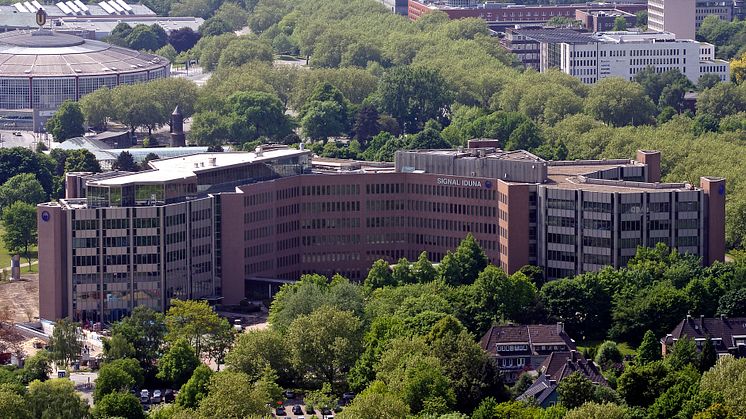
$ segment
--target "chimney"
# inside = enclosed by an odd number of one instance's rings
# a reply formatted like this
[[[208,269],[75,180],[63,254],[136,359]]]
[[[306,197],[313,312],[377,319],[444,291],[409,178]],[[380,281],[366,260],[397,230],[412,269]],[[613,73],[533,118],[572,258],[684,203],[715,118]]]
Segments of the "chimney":
[[[217,166],[216,161],[216,157],[209,157],[208,160],[209,166],[214,167],[216,167]]]
[[[557,322],[557,333],[558,335],[564,332],[564,323],[562,322]]]
[[[727,320],[727,316],[725,314],[721,314],[720,317],[721,321],[723,321]]]
[[[687,322],[689,322],[693,319],[692,318],[691,314],[687,314],[686,318]]]
[[[700,327],[704,332],[704,315],[700,315],[699,318],[699,323]]]

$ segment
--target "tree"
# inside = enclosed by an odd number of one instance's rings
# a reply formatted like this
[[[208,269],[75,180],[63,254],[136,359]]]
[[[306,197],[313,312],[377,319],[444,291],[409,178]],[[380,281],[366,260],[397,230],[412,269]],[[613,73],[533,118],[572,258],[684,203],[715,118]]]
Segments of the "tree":
[[[174,300],[166,315],[165,320],[168,332],[165,336],[165,340],[173,344],[183,339],[193,348],[194,354],[198,358],[205,354],[208,348],[205,346],[208,336],[214,334],[221,326],[221,319],[205,301],[183,300]],[[190,370],[187,379],[192,374]],[[179,354],[182,354],[181,349],[179,349]],[[180,347],[180,344],[173,347]]]
[[[651,286],[617,294],[614,300],[612,313],[613,321],[610,337],[635,343],[640,339],[644,332],[649,329],[660,337],[672,329],[686,313],[688,304],[688,299],[685,293],[675,287],[668,281],[661,281]]]
[[[199,404],[198,413],[203,417],[217,417],[229,419],[242,419],[252,415],[263,416],[269,414],[268,404],[270,400],[263,399],[266,395],[256,389],[246,374],[229,371],[224,371],[211,375],[208,394]]]
[[[437,149],[450,148],[450,145],[442,138],[438,129],[428,126],[426,126],[423,130],[413,135],[409,136],[408,141],[408,149]]]
[[[252,381],[258,380],[262,373],[265,366],[269,366],[278,373],[281,381],[287,383],[293,378],[290,362],[290,355],[282,335],[272,329],[264,330],[251,330],[238,336],[233,347],[226,356],[226,365],[232,371],[247,373]]]
[[[746,289],[744,288],[732,290],[724,294],[719,300],[719,305],[717,311],[720,314],[732,317],[746,316]]]
[[[132,394],[124,392],[116,392],[108,394],[96,402],[95,408],[93,412],[93,417],[99,419],[119,417],[131,419],[145,419],[145,415],[138,399]]]
[[[363,105],[357,113],[355,119],[352,130],[354,133],[355,138],[365,143],[382,130],[378,121],[380,115],[375,107],[371,105]]]
[[[49,377],[49,375],[52,371],[49,352],[45,351],[40,351],[25,360],[23,369],[21,370],[20,379],[23,384],[26,385],[36,380],[41,381],[46,381]]]
[[[345,129],[347,116],[340,105],[333,101],[313,101],[307,108],[301,120],[301,126],[305,134],[312,139],[317,140],[325,140],[331,136],[339,136]]]
[[[65,152],[66,156],[65,163],[65,172],[90,172],[97,173],[101,172],[101,168],[94,154],[85,149],[78,149],[74,150],[68,150]]]
[[[525,121],[518,126],[510,135],[505,145],[506,150],[517,150],[521,149],[526,150],[532,150],[541,145],[542,141],[540,131],[537,125],[531,121]]]
[[[381,80],[377,94],[378,106],[380,111],[385,112],[396,118],[400,125],[406,132],[411,133],[417,132],[427,120],[440,118],[446,114],[451,101],[451,93],[448,89],[445,81],[437,71],[421,68],[407,67],[396,67],[387,72]]]
[[[83,418],[87,416],[88,412],[88,405],[86,401],[81,398],[75,390],[73,382],[67,378],[61,379],[58,378],[45,381],[34,381],[30,383],[26,398],[28,405],[31,410],[31,416],[35,418]]]
[[[194,409],[197,408],[201,400],[207,396],[209,383],[210,379],[213,374],[212,370],[207,366],[201,363],[194,371],[189,380],[182,386],[177,395],[176,399],[176,403],[182,407]]]
[[[136,350],[132,343],[127,340],[123,335],[118,334],[109,339],[104,339],[103,344],[104,356],[107,360],[112,361],[117,359],[132,358],[135,356]]]
[[[47,194],[54,192],[54,183],[52,169],[49,164],[50,161],[42,154],[35,153],[27,148],[19,147],[11,148],[0,148],[0,184],[3,184],[16,175],[24,173],[30,173],[35,175]],[[52,150],[51,155],[57,154]]]
[[[359,418],[380,419],[404,419],[409,417],[409,407],[400,399],[390,393],[380,393],[372,391],[367,391],[360,394],[354,398],[351,404],[346,407],[343,411],[335,416],[340,419],[355,419]]]
[[[135,172],[139,169],[133,158],[132,154],[125,150],[118,155],[117,160],[113,163],[112,168],[116,170],[128,172]]]
[[[439,269],[439,274],[442,279],[451,284],[470,284],[474,282],[479,274],[488,264],[488,260],[485,254],[471,233],[469,233],[461,242],[454,253],[449,252],[450,256],[445,256],[450,260],[442,259]]]
[[[621,369],[623,360],[623,356],[616,343],[612,341],[606,341],[601,344],[597,350],[595,361],[605,371],[615,368]]]
[[[157,33],[153,31],[151,27],[144,24],[137,24],[126,37],[125,40],[129,47],[136,50],[140,50],[155,51],[164,45],[159,39]]]
[[[674,370],[678,370],[682,369],[688,365],[695,366],[695,367],[700,365],[700,359],[695,342],[690,338],[685,337],[676,341],[673,346],[672,351],[665,359],[665,363]]]
[[[604,403],[588,402],[577,408],[571,410],[563,417],[566,419],[626,419],[630,418],[630,413],[628,408],[624,406],[620,406],[613,403]]]
[[[3,389],[0,389],[0,419],[32,419],[26,402],[22,396],[11,391]]]
[[[734,58],[730,63],[731,77],[735,83],[740,84],[746,81],[746,52],[743,52],[739,58]]]
[[[233,344],[236,335],[235,330],[226,319],[221,319],[220,323],[207,338],[206,343],[206,351],[211,359],[215,362],[219,370],[220,364],[224,362],[227,353]]]
[[[136,387],[136,381],[134,377],[120,365],[108,363],[102,366],[95,381],[95,386],[93,396],[97,404],[100,401],[107,395],[120,392],[127,392]]]
[[[420,252],[420,254],[416,262],[412,265],[411,272],[414,282],[419,283],[426,283],[435,280],[437,275],[437,271],[434,267],[432,263],[429,261],[427,251]]]
[[[636,362],[639,365],[644,365],[661,359],[661,348],[659,343],[654,334],[651,330],[647,330],[637,351]]]
[[[413,282],[413,277],[411,273],[409,261],[405,258],[401,258],[392,268],[392,279],[396,284],[401,285]]]
[[[56,323],[51,337],[49,341],[49,348],[51,359],[63,367],[68,365],[79,357],[82,349],[82,344],[78,337],[78,324],[67,319],[61,319]]]
[[[594,385],[589,379],[579,372],[574,372],[559,382],[557,389],[559,400],[563,405],[569,409],[573,409],[582,406],[585,402],[594,401],[594,394],[595,392]]]
[[[333,307],[324,306],[314,311],[309,315],[300,316],[293,321],[287,332],[287,340],[292,350],[292,362],[299,371],[306,371],[313,375],[323,379],[333,385],[339,374],[353,366],[361,351],[361,332],[359,320],[352,312],[339,310]]]
[[[262,399],[271,404],[274,404],[282,402],[282,388],[277,383],[278,376],[274,370],[269,366],[265,366],[265,369],[259,379],[254,384],[256,392],[261,395]],[[314,399],[313,392],[309,392],[306,396],[305,400],[307,404],[312,402]],[[333,407],[337,399],[331,396],[332,400],[326,405]],[[324,384],[322,391],[327,389],[327,384]],[[326,394],[331,395],[330,387]]]
[[[186,51],[192,48],[197,42],[200,38],[200,34],[193,31],[190,27],[186,27],[171,31],[169,34],[169,43],[173,46],[175,50],[179,53]]]
[[[31,268],[31,260],[30,247],[37,243],[37,233],[36,210],[35,206],[22,201],[16,201],[2,208],[2,217],[3,227],[2,238],[6,249],[11,253],[15,253],[24,255],[28,261],[29,271]]]
[[[24,173],[13,176],[0,186],[0,208],[5,208],[9,206],[13,203],[19,201],[34,205],[45,201],[49,197],[34,174],[28,173]]]
[[[81,110],[84,116],[85,125],[101,129],[106,128],[107,119],[114,116],[113,110],[111,104],[111,88],[104,86],[88,94],[81,97],[79,102]]]
[[[626,31],[627,29],[627,23],[626,19],[622,16],[617,16],[614,20],[613,27],[612,31]]]
[[[617,381],[617,390],[629,406],[633,406],[646,407],[650,405],[666,390],[665,381],[669,373],[668,367],[661,361],[655,361],[645,365],[631,366],[627,366]]]
[[[111,105],[113,109],[114,118],[129,127],[132,133],[139,127],[147,127],[149,136],[154,128],[168,120],[163,117],[174,108],[165,110],[159,96],[159,92],[152,88],[150,83],[139,83],[137,84],[121,84],[111,90]]]
[[[708,114],[718,119],[731,115],[746,111],[746,84],[742,84],[738,86],[732,83],[719,83],[711,88],[703,91],[699,95],[697,99],[697,114]]]
[[[179,388],[190,379],[194,371],[200,364],[199,359],[186,339],[180,339],[174,342],[158,363],[159,370],[156,378],[167,381],[173,384],[174,388]]]
[[[281,101],[274,95],[262,92],[238,92],[228,97],[228,103],[233,115],[234,125],[231,129],[231,136],[243,142],[261,137],[280,138],[291,132],[291,122],[285,114]]]
[[[371,290],[388,286],[394,286],[398,284],[393,278],[391,270],[388,263],[382,259],[377,259],[372,265],[364,282],[366,288]]]
[[[130,316],[126,317],[112,326],[112,339],[118,336],[124,337],[135,349],[135,357],[140,363],[144,370],[148,370],[152,369],[153,364],[161,355],[161,346],[166,332],[166,328],[164,315],[153,310],[145,306],[136,306],[132,311]]]
[[[700,361],[699,368],[700,372],[704,372],[709,370],[711,368],[716,364],[718,356],[713,344],[712,340],[709,336],[703,345],[702,350],[700,356]]]
[[[696,87],[697,91],[703,91],[711,88],[717,84],[721,82],[720,76],[716,74],[709,73],[701,76],[698,80]]]
[[[228,22],[220,18],[214,17],[208,19],[202,23],[199,28],[199,33],[203,36],[208,37],[212,36],[216,36],[230,32],[232,32]]]
[[[592,87],[585,102],[585,112],[597,119],[613,126],[640,125],[651,122],[655,107],[652,101],[647,96],[639,84],[614,77],[610,77],[601,80]]]
[[[261,61],[270,62],[273,57],[271,46],[255,39],[244,37],[239,37],[228,44],[221,54],[218,63],[218,68],[227,68],[238,67],[244,64],[256,61]]]
[[[642,28],[647,29],[648,19],[648,15],[647,10],[641,10],[636,13],[636,26]]]
[[[84,130],[83,128],[84,118],[80,105],[76,102],[69,100],[65,100],[50,119],[46,123],[46,131],[50,133],[58,143],[70,138],[83,136]]]
[[[716,366],[703,374],[700,383],[700,393],[711,392],[721,394],[723,398],[723,404],[732,409],[732,412],[735,417],[741,417],[746,416],[746,359],[736,359],[730,356],[727,356],[720,359]]]

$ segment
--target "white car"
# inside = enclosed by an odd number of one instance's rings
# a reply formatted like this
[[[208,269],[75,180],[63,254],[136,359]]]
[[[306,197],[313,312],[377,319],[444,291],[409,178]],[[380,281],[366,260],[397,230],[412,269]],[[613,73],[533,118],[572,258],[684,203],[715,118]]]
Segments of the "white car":
[[[162,395],[160,390],[154,390],[152,400],[153,403],[160,403],[161,401],[161,397]]]
[[[145,403],[149,402],[150,398],[150,395],[148,390],[146,389],[142,389],[140,393],[140,398],[141,402]]]

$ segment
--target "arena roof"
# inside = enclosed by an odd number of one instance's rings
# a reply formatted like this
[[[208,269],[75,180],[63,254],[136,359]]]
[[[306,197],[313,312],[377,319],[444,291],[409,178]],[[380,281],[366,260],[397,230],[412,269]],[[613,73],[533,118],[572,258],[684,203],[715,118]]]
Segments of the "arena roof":
[[[0,77],[66,77],[99,75],[103,76],[159,69],[169,65],[168,61],[162,57],[108,44],[104,42],[85,39],[77,36],[44,30],[13,31],[0,34]]]

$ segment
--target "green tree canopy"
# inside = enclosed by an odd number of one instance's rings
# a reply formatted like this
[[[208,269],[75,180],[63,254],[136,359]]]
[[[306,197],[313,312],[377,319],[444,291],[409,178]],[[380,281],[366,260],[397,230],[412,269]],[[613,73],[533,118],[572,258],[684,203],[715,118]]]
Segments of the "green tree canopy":
[[[190,345],[187,340],[182,338],[173,343],[158,363],[158,378],[172,383],[175,388],[180,388],[192,376],[194,371],[200,363],[199,359],[195,354],[194,350]]]
[[[609,77],[601,80],[592,87],[585,102],[585,112],[595,118],[612,126],[641,125],[651,122],[655,107],[652,101],[647,96],[639,84],[614,77]]]
[[[84,132],[83,124],[85,119],[80,106],[77,102],[69,100],[65,100],[59,107],[55,113],[46,123],[46,131],[50,133],[58,143],[70,138],[82,136]]]
[[[636,363],[640,365],[644,365],[661,359],[661,346],[655,335],[651,330],[647,330],[637,351]]]
[[[422,68],[402,67],[397,67],[386,73],[380,82],[378,92],[379,109],[393,116],[407,133],[413,133],[419,130],[427,120],[440,118],[446,113],[451,101],[451,94],[444,79],[437,71]]]
[[[211,369],[207,366],[201,363],[194,371],[192,375],[186,383],[182,386],[177,395],[176,402],[180,406],[193,409],[198,407],[200,401],[207,396],[210,379],[213,373]]]
[[[83,418],[87,416],[89,408],[87,402],[81,398],[75,390],[73,382],[66,378],[62,379],[58,378],[45,381],[34,381],[30,383],[26,399],[31,410],[31,416],[35,418],[49,418],[53,417],[66,418]]]
[[[138,399],[132,394],[124,392],[114,392],[104,396],[97,402],[93,411],[93,417],[100,419],[119,417],[130,419],[145,419],[145,415]]]
[[[78,324],[68,319],[62,319],[57,321],[49,341],[49,349],[51,358],[60,366],[65,367],[75,360],[81,355],[82,345],[78,335]]]
[[[0,186],[0,208],[5,208],[18,201],[34,205],[45,201],[49,197],[38,180],[35,175],[30,173],[22,173],[12,177]]]

